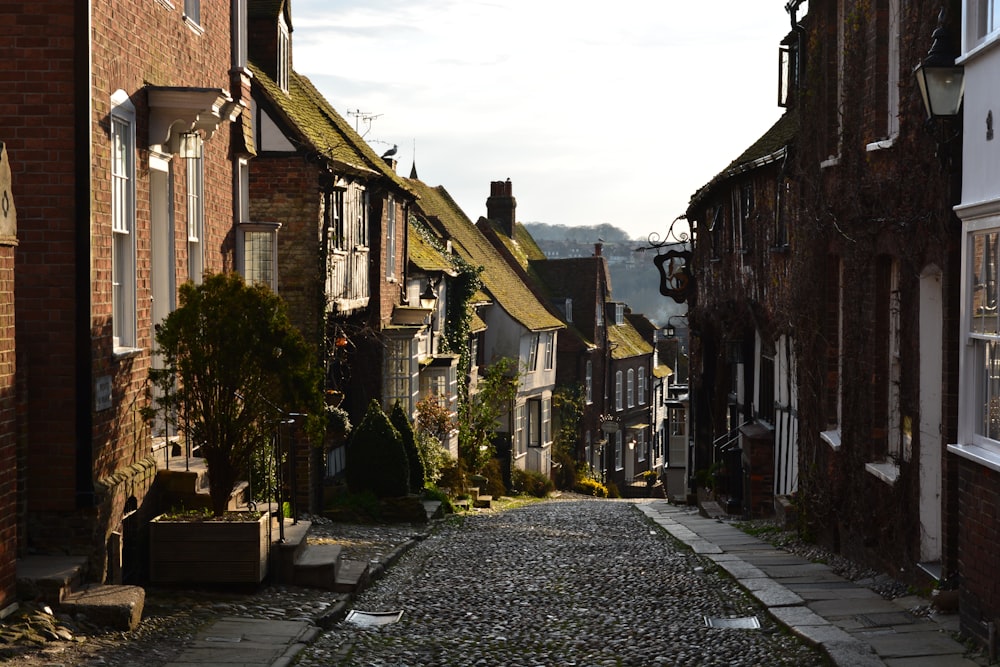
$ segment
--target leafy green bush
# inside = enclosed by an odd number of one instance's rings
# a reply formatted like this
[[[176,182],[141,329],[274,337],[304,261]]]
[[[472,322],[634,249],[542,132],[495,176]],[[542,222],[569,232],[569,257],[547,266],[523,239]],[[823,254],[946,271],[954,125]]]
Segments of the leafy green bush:
[[[389,417],[392,424],[400,434],[407,458],[409,481],[409,493],[419,493],[424,487],[424,465],[415,441],[415,435],[409,418],[406,413],[397,399]]]
[[[346,478],[349,490],[357,495],[368,490],[380,498],[404,496],[409,492],[409,473],[407,456],[399,433],[385,414],[376,400],[372,400],[359,426],[355,430],[346,451]]]
[[[425,488],[429,485],[434,485],[438,483],[445,468],[451,460],[451,456],[444,448],[439,440],[429,433],[418,430],[415,434],[415,442],[423,465],[424,483]]]
[[[534,497],[543,498],[555,489],[554,484],[550,478],[538,472],[518,469],[514,470],[513,475],[515,487],[525,493]]]
[[[606,498],[608,495],[608,489],[602,484],[590,478],[583,478],[578,480],[573,489],[576,492],[585,495]]]

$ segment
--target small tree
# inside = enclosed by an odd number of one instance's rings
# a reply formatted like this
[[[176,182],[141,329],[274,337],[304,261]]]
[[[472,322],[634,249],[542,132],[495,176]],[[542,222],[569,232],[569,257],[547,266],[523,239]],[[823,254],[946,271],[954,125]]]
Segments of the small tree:
[[[455,428],[453,416],[446,406],[435,396],[427,395],[417,403],[416,442],[424,468],[425,484],[437,484],[446,466],[452,458],[444,444]]]
[[[495,454],[493,440],[498,424],[498,420],[509,407],[511,402],[517,395],[519,378],[514,360],[507,358],[500,358],[486,369],[478,384],[476,393],[470,396],[459,404],[459,452],[468,469],[475,474],[481,473],[485,465]]]
[[[399,433],[407,458],[409,477],[409,493],[418,493],[424,488],[424,466],[416,444],[414,431],[409,419],[398,400],[397,399],[390,414],[390,421]]]
[[[406,496],[409,490],[409,474],[407,456],[399,433],[381,408],[377,400],[372,399],[359,426],[354,431],[346,452],[346,477],[349,490],[353,493],[371,492],[380,498]]]
[[[161,413],[194,446],[199,447],[208,467],[209,487],[213,512],[217,517],[225,511],[236,483],[247,475],[255,451],[267,446],[283,415],[292,412],[307,413],[307,431],[314,442],[321,442],[325,419],[320,371],[315,354],[288,318],[284,302],[264,284],[247,285],[238,274],[207,274],[201,284],[185,283],[179,290],[180,305],[156,329],[156,340],[163,367],[149,370],[150,384],[157,389],[156,403],[142,411],[148,420]]]

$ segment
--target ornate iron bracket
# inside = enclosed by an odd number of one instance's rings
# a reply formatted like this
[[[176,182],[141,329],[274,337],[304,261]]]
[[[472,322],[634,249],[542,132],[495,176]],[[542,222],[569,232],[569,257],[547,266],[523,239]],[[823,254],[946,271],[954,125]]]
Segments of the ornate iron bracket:
[[[665,236],[661,239],[658,233],[654,232],[647,237],[648,245],[636,249],[635,251],[656,250],[657,254],[652,260],[660,275],[659,290],[661,295],[671,298],[678,303],[685,303],[694,291],[694,280],[690,270],[692,251],[690,244],[691,236],[687,230],[679,231],[674,228],[680,220],[686,220],[686,215],[681,215],[673,220]]]

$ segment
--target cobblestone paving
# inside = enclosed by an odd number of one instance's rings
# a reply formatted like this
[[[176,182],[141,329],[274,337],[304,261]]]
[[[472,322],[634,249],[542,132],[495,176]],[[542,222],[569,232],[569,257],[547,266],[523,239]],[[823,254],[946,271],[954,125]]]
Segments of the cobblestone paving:
[[[673,665],[825,665],[824,655],[781,631],[733,581],[713,567],[711,562],[678,546],[627,502],[573,499],[534,504],[502,512],[452,518],[429,538],[412,549],[352,605],[355,610],[375,612],[403,611],[399,623],[366,629],[344,622],[326,632],[299,656],[299,667],[326,667],[330,665],[386,666],[449,665],[475,666],[604,665],[640,666]],[[719,618],[758,616],[762,626],[758,631],[707,628],[705,616]]]

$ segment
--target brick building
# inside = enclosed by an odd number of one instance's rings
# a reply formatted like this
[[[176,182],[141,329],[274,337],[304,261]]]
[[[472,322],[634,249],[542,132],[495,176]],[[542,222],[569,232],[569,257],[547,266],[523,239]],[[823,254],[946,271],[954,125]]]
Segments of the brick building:
[[[743,451],[732,463],[744,467],[731,481],[739,498],[735,511],[760,515],[772,511],[771,495],[797,494],[801,526],[822,543],[851,558],[922,585],[957,572],[953,536],[959,520],[944,483],[953,474],[943,452],[955,434],[958,233],[949,202],[955,173],[937,134],[928,126],[911,70],[925,57],[940,5],[928,2],[816,0],[786,3],[794,28],[780,45],[784,68],[780,83],[785,115],[762,139],[695,195],[687,213],[698,233],[695,254],[697,297],[690,310],[697,465],[705,470],[726,442]],[[954,16],[960,3],[948,2]]]
[[[360,422],[371,399],[378,399],[388,411],[396,400],[412,406],[420,387],[409,379],[418,362],[416,339],[426,330],[423,324],[412,326],[401,322],[406,290],[408,212],[414,198],[407,184],[396,174],[394,161],[379,157],[307,79],[293,70],[292,14],[288,2],[257,0],[249,6],[250,66],[253,73],[253,130],[258,153],[249,170],[249,215],[243,228],[269,237],[274,249],[273,286],[288,304],[292,320],[315,347],[326,371],[326,388],[339,398],[355,424]],[[333,453],[333,473],[339,472],[340,455]]]
[[[18,549],[39,552],[80,553],[90,557],[92,579],[101,580],[124,559],[126,577],[140,566],[135,531],[156,468],[150,426],[140,416],[152,353],[154,324],[173,307],[176,285],[203,272],[233,269],[234,193],[244,149],[238,119],[248,84],[240,57],[246,34],[239,30],[241,3],[227,0],[127,3],[99,0],[90,3],[34,2],[9,5],[4,30],[14,45],[0,78],[7,92],[0,110],[19,213],[16,292],[20,465]],[[118,542],[114,534],[124,535],[124,552],[107,546]]]
[[[18,483],[20,472],[18,461],[16,411],[16,361],[14,315],[14,263],[17,240],[17,215],[11,185],[11,172],[5,145],[0,141],[0,618],[4,617],[16,600],[16,560],[18,553]]]
[[[945,484],[950,503],[947,519],[949,571],[957,571],[960,588],[960,617],[963,631],[984,643],[996,640],[994,630],[1000,616],[1000,591],[997,586],[999,562],[996,545],[1000,542],[1000,397],[997,343],[1000,338],[1000,323],[997,319],[997,278],[1000,231],[1000,147],[993,138],[992,124],[996,86],[1000,71],[1000,52],[995,48],[1000,38],[996,1],[963,4],[961,15],[953,5],[946,19],[951,44],[960,53],[965,75],[965,92],[961,119],[936,119],[945,137],[963,127],[961,145],[942,145],[955,158],[961,149],[961,190],[952,201],[961,221],[962,267],[954,288],[960,295],[960,317],[957,338],[959,381],[955,438],[949,440]]]

